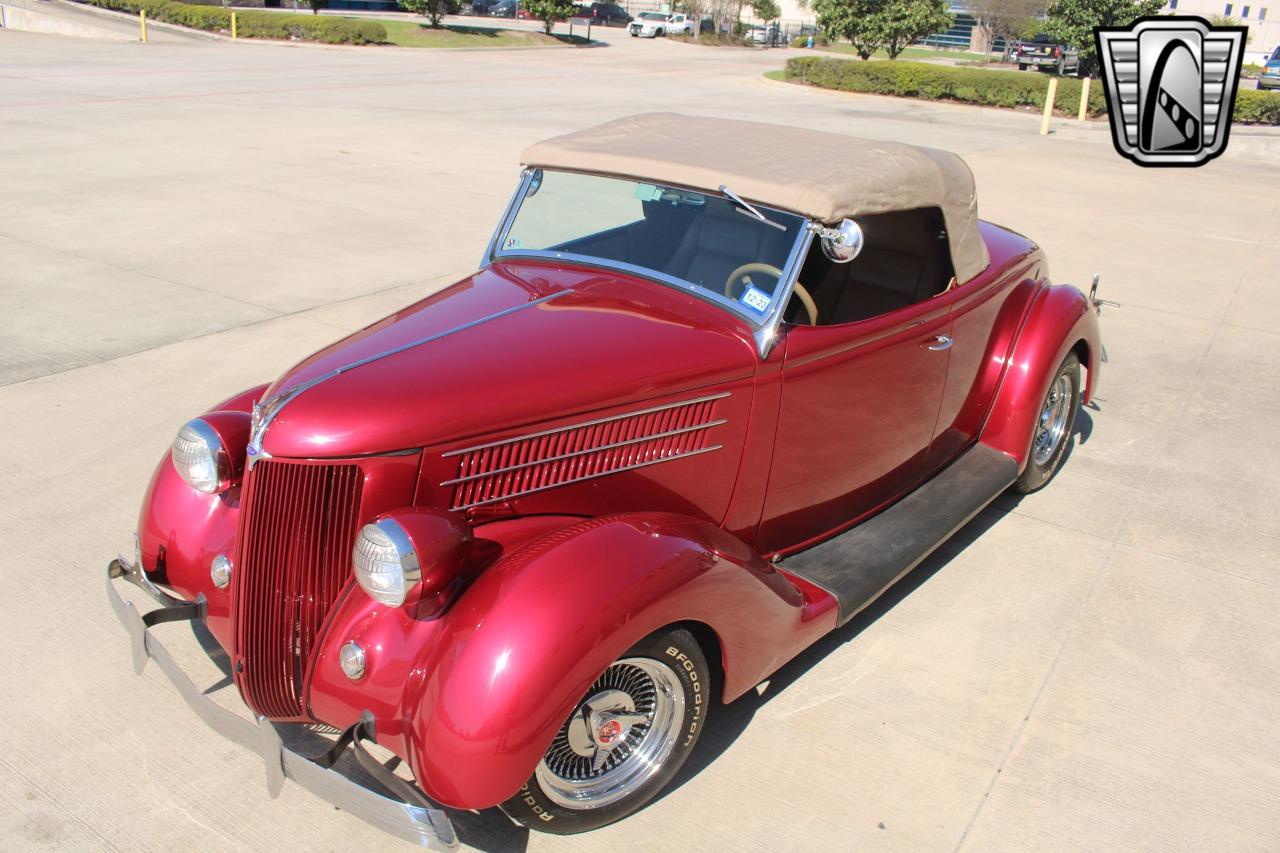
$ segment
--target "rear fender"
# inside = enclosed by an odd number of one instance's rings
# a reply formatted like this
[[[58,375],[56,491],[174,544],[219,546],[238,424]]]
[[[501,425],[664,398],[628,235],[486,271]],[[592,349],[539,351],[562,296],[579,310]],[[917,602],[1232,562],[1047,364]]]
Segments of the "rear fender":
[[[1034,302],[1005,365],[1005,370],[981,438],[982,442],[1016,459],[1021,471],[1027,464],[1036,418],[1057,368],[1073,349],[1082,346],[1081,362],[1087,369],[1087,379],[1083,394],[1083,402],[1091,401],[1099,376],[1102,348],[1097,312],[1079,289],[1069,284],[1044,287]]]
[[[598,675],[637,641],[661,627],[683,622],[700,622],[714,630],[722,646],[725,700],[738,696],[835,625],[833,611],[815,615],[797,588],[738,539],[712,525],[674,514],[643,513],[586,520],[539,538],[485,571],[444,616],[439,633],[415,669],[424,675],[409,686],[404,706],[413,716],[405,721],[406,749],[420,784],[430,797],[456,808],[485,808],[509,799],[530,776],[560,727]]]

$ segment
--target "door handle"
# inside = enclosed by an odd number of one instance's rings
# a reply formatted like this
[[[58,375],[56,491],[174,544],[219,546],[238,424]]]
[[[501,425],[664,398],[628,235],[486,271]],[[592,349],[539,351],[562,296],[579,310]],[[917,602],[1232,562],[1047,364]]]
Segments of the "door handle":
[[[950,336],[940,335],[933,339],[934,343],[930,344],[927,348],[931,351],[944,351],[950,348],[953,344],[953,340]]]

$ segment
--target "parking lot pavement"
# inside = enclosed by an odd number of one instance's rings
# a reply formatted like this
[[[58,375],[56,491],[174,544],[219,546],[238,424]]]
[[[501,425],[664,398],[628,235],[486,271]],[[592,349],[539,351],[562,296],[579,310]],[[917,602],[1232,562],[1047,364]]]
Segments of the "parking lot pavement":
[[[155,670],[132,676],[125,637],[102,599],[103,564],[125,549],[149,475],[181,421],[232,392],[272,377],[307,353],[472,269],[515,181],[519,151],[530,141],[629,113],[662,109],[773,121],[956,149],[975,170],[982,215],[1040,240],[1060,282],[1103,274],[1103,296],[1124,303],[1102,317],[1109,355],[1096,408],[1083,412],[1067,468],[1044,492],[1001,500],[861,618],[784,668],[766,687],[715,713],[676,789],[624,823],[573,839],[523,833],[492,812],[456,816],[463,840],[480,850],[986,850],[1280,849],[1280,504],[1274,422],[1280,414],[1280,167],[1224,158],[1196,170],[1142,170],[1116,156],[1107,139],[1039,138],[1034,116],[803,90],[760,81],[767,54],[628,40],[603,49],[482,52],[363,50],[215,43],[133,45],[0,33],[0,468],[5,692],[0,718],[11,744],[0,757],[0,834],[7,849],[396,850],[401,845],[290,785],[275,802],[264,795],[261,761],[206,730]],[[161,625],[164,638],[231,704],[235,701],[185,629]]]

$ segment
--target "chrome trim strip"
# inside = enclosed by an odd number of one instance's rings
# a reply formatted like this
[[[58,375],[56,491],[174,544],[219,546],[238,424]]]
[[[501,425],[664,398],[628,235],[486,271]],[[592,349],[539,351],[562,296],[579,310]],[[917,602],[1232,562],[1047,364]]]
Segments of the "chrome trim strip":
[[[731,396],[731,392],[727,391],[619,414],[540,431],[442,453],[442,457],[446,458],[498,446],[579,428],[591,426],[631,417],[641,416],[673,408],[721,399]]]
[[[525,196],[533,173],[532,169],[525,167],[520,171],[520,180],[511,198],[490,239],[481,262],[481,268],[488,266],[496,258],[496,250],[509,227],[514,216]]]
[[[269,426],[285,405],[307,390],[337,376],[368,364],[451,335],[550,301],[574,292],[568,288],[465,323],[456,327],[421,338],[364,358],[324,373],[278,394],[270,400],[255,407],[254,427],[251,433],[248,455],[250,468],[258,458],[271,458],[262,450],[262,443]]]
[[[133,603],[123,599],[113,583],[117,578],[142,587],[162,604],[186,604],[162,592],[154,593],[140,581],[144,576],[140,569],[120,557],[107,566],[106,591],[110,606],[130,637],[135,669],[140,674],[148,660],[153,660],[193,711],[215,732],[264,758],[267,770],[268,793],[274,797],[285,779],[291,779],[301,787],[375,827],[417,845],[434,850],[451,851],[459,848],[459,840],[447,814],[441,809],[422,807],[381,795],[283,745],[273,723],[262,716],[252,721],[216,703],[191,680],[167,649],[159,641]]]
[[[707,429],[728,423],[724,418],[704,423],[661,432],[599,446],[534,460],[442,482],[438,485],[443,487],[486,478],[544,464],[548,464],[594,453],[606,451],[641,443]]]
[[[723,445],[713,445],[708,447],[642,462],[607,471],[592,474],[545,486],[539,487],[468,504],[450,507],[450,511],[461,511],[485,505],[509,500],[548,490],[657,464],[687,458],[722,449]]]
[[[810,221],[799,240],[794,245],[778,284],[781,291],[776,293],[768,315],[758,327],[754,335],[759,357],[763,360],[767,359],[777,339],[779,326],[804,261],[807,257],[814,237],[813,227],[818,224]]]

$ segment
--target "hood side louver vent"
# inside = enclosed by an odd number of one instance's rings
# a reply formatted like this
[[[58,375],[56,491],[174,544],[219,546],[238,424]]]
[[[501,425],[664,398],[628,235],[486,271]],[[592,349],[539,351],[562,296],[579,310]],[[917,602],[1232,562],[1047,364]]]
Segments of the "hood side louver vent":
[[[708,429],[726,423],[716,417],[717,402],[730,395],[726,392],[535,433],[446,453],[444,457],[458,457],[457,476],[440,484],[444,487],[453,487],[451,509],[464,510],[610,474],[720,449],[709,441]]]

